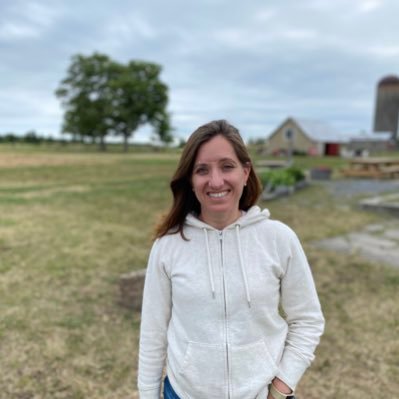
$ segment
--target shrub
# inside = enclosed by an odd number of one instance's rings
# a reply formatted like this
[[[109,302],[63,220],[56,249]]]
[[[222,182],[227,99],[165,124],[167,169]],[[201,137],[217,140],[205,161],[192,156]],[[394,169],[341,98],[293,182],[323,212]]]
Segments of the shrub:
[[[267,187],[271,190],[279,186],[294,186],[297,182],[305,180],[305,175],[302,170],[296,167],[288,167],[290,168],[278,169],[274,169],[268,170],[260,174],[259,177],[262,183],[263,187]]]

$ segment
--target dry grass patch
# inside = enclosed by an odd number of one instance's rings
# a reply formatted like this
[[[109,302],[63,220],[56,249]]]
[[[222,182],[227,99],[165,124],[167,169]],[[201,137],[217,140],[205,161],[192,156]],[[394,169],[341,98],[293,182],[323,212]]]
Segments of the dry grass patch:
[[[103,156],[102,154],[54,154],[38,153],[34,154],[8,153],[2,153],[0,157],[0,167],[3,168],[28,167],[49,166],[69,165],[73,164],[88,165],[95,163],[110,163],[118,161],[121,158],[116,155]]]
[[[350,256],[309,248],[308,253],[314,272],[327,322],[326,330],[317,353],[316,361],[301,383],[298,393],[307,398],[314,399],[322,396],[328,398],[344,397],[355,398],[359,395],[366,397],[376,397],[380,391],[393,397],[399,386],[399,378],[398,362],[399,344],[397,339],[399,323],[396,309],[399,299],[398,282],[398,271],[382,265],[369,264],[354,255]]]
[[[34,153],[8,152],[0,152],[0,168],[32,167],[45,166],[51,166],[70,165],[77,164],[81,165],[108,164],[118,162],[124,159],[129,160],[133,159],[140,160],[173,160],[177,159],[178,154],[174,153],[124,153],[120,154],[108,153],[58,153],[38,152]]]

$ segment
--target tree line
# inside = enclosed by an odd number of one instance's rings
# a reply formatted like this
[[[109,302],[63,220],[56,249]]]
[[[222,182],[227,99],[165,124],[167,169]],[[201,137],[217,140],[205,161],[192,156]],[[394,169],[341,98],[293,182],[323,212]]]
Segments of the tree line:
[[[0,143],[8,143],[12,144],[16,143],[37,144],[51,144],[55,143],[64,144],[68,143],[68,139],[56,138],[49,136],[44,136],[39,134],[32,130],[27,132],[23,135],[19,135],[14,133],[8,132],[9,133],[0,134]]]
[[[73,56],[65,78],[61,82],[55,93],[65,110],[62,128],[62,133],[69,133],[75,141],[88,139],[95,143],[99,143],[101,149],[105,149],[106,136],[118,136],[122,138],[125,150],[128,150],[128,142],[138,128],[146,124],[152,125],[156,134],[162,142],[169,143],[173,140],[169,113],[167,112],[168,96],[168,86],[160,80],[161,66],[152,62],[138,61],[130,61],[126,64],[118,63],[105,54],[95,53],[91,56],[77,55]]]

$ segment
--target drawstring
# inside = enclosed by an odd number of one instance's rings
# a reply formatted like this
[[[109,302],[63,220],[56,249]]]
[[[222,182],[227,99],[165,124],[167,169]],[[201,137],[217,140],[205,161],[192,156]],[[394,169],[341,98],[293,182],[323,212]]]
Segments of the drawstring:
[[[239,258],[240,267],[244,282],[247,304],[248,302],[248,307],[251,307],[251,300],[246,270],[243,259],[241,246],[240,235],[240,226],[236,224],[235,228]],[[212,297],[215,298],[215,288],[213,271],[212,266],[210,249],[209,247],[208,232],[206,228],[203,228],[204,233],[205,237],[206,250],[207,254],[207,263],[210,282],[212,294]]]
[[[241,245],[239,230],[240,230],[240,226],[237,224],[235,227],[236,236],[237,240],[237,244],[239,256],[240,266],[244,282],[246,293],[246,297],[248,305],[248,307],[251,307],[251,301],[249,289],[247,276],[246,271],[243,260]]]
[[[208,233],[206,228],[203,228],[203,230],[205,234],[206,249],[207,251],[208,269],[211,287],[212,293],[213,298],[215,298],[215,290],[214,279],[211,261],[211,257],[208,239]]]

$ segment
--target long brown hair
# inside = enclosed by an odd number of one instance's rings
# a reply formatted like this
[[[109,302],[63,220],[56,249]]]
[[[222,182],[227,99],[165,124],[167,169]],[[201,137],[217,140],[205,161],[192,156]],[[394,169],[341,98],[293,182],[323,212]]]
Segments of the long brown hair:
[[[173,203],[171,208],[160,224],[156,227],[155,234],[155,238],[159,238],[167,234],[171,234],[179,232],[184,239],[183,230],[184,222],[188,213],[192,212],[198,214],[200,213],[200,204],[196,197],[191,185],[191,180],[194,164],[199,148],[205,143],[217,135],[221,135],[229,141],[233,147],[237,157],[243,166],[252,164],[248,152],[237,128],[230,124],[225,120],[215,120],[201,126],[191,134],[185,146],[175,173],[171,180],[170,185],[173,195]],[[243,210],[247,210],[256,203],[261,192],[261,184],[251,165],[248,180],[239,202],[239,209]]]

